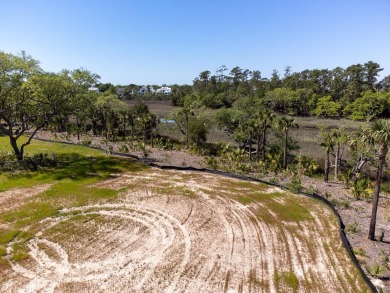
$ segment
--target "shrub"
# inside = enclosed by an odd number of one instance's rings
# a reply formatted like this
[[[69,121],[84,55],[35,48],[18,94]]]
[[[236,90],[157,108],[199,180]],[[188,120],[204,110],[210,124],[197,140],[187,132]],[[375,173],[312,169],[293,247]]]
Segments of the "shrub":
[[[362,248],[355,248],[357,249],[353,249],[353,251],[355,255],[365,257],[366,255],[366,253],[364,249]]]
[[[370,275],[376,278],[379,278],[385,269],[384,267],[378,264],[374,264],[372,267],[368,267],[367,265],[366,269]]]
[[[218,160],[214,157],[207,157],[206,159],[206,163],[210,168],[214,170],[218,169],[219,165]]]
[[[365,199],[369,198],[372,194],[373,191],[371,187],[371,182],[368,177],[359,174],[353,182],[351,189],[350,189],[353,196],[358,200],[363,198]]]
[[[342,200],[340,201],[334,198],[334,199],[331,200],[331,202],[335,207],[339,207],[343,209],[344,207],[344,209],[348,209],[350,206],[350,202],[347,200]]]
[[[92,142],[91,138],[85,138],[81,140],[81,144],[86,146],[90,146]]]
[[[129,152],[129,148],[128,145],[124,144],[119,147],[119,152],[122,153],[127,153]]]
[[[345,232],[349,232],[354,233],[358,232],[359,228],[358,230],[358,224],[359,223],[356,222],[352,223],[346,226],[345,228]]]
[[[297,193],[301,190],[302,186],[300,178],[297,176],[293,176],[291,181],[288,185],[288,186],[293,193]]]

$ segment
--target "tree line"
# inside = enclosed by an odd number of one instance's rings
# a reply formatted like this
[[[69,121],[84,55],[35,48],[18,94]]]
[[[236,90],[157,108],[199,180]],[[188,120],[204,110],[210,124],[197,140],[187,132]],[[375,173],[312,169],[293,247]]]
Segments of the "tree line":
[[[345,117],[355,120],[364,120],[390,116],[390,75],[378,81],[379,73],[383,70],[377,62],[369,61],[363,64],[355,64],[345,68],[304,70],[300,72],[292,72],[292,68],[287,66],[282,77],[275,69],[270,78],[263,78],[259,70],[253,70],[243,69],[237,66],[230,70],[225,65],[218,68],[213,76],[209,70],[203,71],[193,81],[193,85],[175,89],[171,98],[173,105],[183,106],[185,95],[196,95],[205,107],[216,109],[232,107],[236,101],[244,97],[250,97],[259,101],[261,105],[277,113],[284,114],[304,116],[337,117]]]
[[[39,66],[39,62],[24,52],[17,55],[0,52],[0,133],[8,137],[16,158],[20,161],[24,159],[25,148],[40,129],[49,129],[55,132],[64,131],[77,133],[78,140],[82,132],[90,131],[95,135],[101,135],[108,139],[114,139],[118,136],[124,136],[143,137],[144,141],[153,135],[153,130],[156,126],[156,116],[150,112],[147,106],[141,103],[130,107],[115,94],[111,91],[100,93],[89,90],[99,82],[100,76],[82,68],[73,70],[63,70],[57,73],[46,72]],[[19,142],[21,137],[27,135],[27,141]]]

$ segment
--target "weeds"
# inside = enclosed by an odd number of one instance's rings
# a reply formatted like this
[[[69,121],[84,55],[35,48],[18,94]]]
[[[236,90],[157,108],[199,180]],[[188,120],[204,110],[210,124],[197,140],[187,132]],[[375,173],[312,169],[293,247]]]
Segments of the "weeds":
[[[293,193],[298,193],[302,188],[302,186],[300,178],[297,176],[293,176],[290,183],[289,182],[288,186]]]
[[[12,246],[11,257],[13,261],[17,262],[28,258],[29,256],[29,250],[26,244],[24,243],[14,243]]]
[[[318,188],[314,186],[309,186],[306,190],[307,193],[312,195],[314,194],[318,194],[319,192]]]
[[[383,266],[376,263],[372,267],[366,266],[366,269],[370,275],[376,278],[379,278],[385,270],[385,268]]]
[[[325,192],[324,197],[329,200],[330,199],[331,199],[333,195],[331,193],[327,192]]]
[[[118,151],[121,153],[128,153],[129,151],[130,150],[128,145],[124,144],[120,146]]]
[[[345,228],[345,232],[356,233],[359,231],[358,223],[357,222],[353,222],[355,223],[352,223],[346,226]]]
[[[367,199],[371,197],[373,191],[372,187],[371,182],[368,177],[358,174],[357,178],[353,181],[352,186],[350,189],[353,196],[357,199]]]
[[[335,198],[334,197],[331,201],[332,204],[336,207],[340,207],[342,209],[349,209],[350,205],[350,201],[346,199],[344,200],[338,200]]]
[[[382,242],[384,241],[385,232],[386,231],[382,230],[380,236],[379,237],[379,241]]]
[[[353,249],[353,253],[358,256],[365,257],[367,256],[365,250],[362,248],[355,248],[357,249]]]
[[[214,170],[218,169],[219,168],[219,164],[218,160],[214,157],[210,156],[212,157],[208,157],[205,159],[207,166]]]
[[[387,253],[382,249],[380,252],[381,260],[381,264],[388,270],[390,270],[390,257],[389,253]]]
[[[291,288],[295,291],[298,290],[299,285],[299,281],[297,277],[294,272],[290,271],[289,272],[279,273],[276,269],[274,272],[274,281],[277,285],[281,281],[283,281],[287,286]]]

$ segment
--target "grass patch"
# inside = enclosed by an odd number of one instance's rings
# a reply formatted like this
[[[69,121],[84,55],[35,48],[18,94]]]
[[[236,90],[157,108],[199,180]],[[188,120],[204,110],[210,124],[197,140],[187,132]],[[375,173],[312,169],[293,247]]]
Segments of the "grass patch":
[[[12,246],[11,259],[16,262],[27,259],[29,256],[29,249],[26,244],[22,243],[14,243]]]
[[[3,214],[1,218],[4,222],[14,223],[16,227],[20,228],[26,225],[34,223],[43,219],[47,217],[53,216],[58,212],[50,203],[35,201],[33,202],[29,202],[19,209],[15,211],[10,211]]]
[[[98,202],[98,203],[107,202],[115,199],[119,191],[107,188],[93,187],[89,185],[97,182],[99,180],[96,178],[89,178],[82,181],[78,181],[68,180],[62,181],[55,185],[50,189],[45,191],[42,195],[42,199],[46,201],[52,202],[58,208],[70,207],[77,206],[81,206]]]
[[[63,179],[82,180],[89,177],[98,177],[102,179],[107,178],[113,173],[122,173],[128,171],[137,171],[146,170],[146,166],[132,159],[117,158],[106,155],[103,151],[92,149],[84,146],[76,145],[70,145],[58,143],[35,141],[28,147],[28,151],[25,156],[41,153],[45,153],[51,156],[55,153],[56,157],[57,166],[53,167],[48,167],[42,168],[36,171],[22,171],[6,172],[0,175],[0,191],[5,191],[14,188],[24,188]],[[4,151],[11,151],[8,140],[4,137],[0,137],[0,148]],[[25,140],[25,138],[21,138],[21,142]]]
[[[12,244],[11,259],[17,262],[28,257],[28,248],[24,243],[35,236],[36,223],[46,218],[57,216],[62,208],[109,202],[115,199],[120,191],[105,188],[93,187],[93,184],[110,177],[110,174],[146,170],[146,166],[134,160],[111,157],[101,151],[88,148],[83,146],[35,141],[28,147],[29,154],[40,153],[55,154],[56,166],[40,168],[36,171],[15,171],[5,172],[0,175],[0,191],[5,191],[17,188],[27,188],[51,182],[51,188],[22,202],[18,207],[0,214],[0,222],[8,223],[9,229],[0,229],[0,247],[3,248],[2,254],[6,253],[4,246],[11,241],[16,241]],[[10,151],[7,140],[0,136],[0,148],[5,151]]]
[[[295,293],[298,289],[299,285],[299,281],[297,277],[294,272],[291,271],[287,272],[279,273],[276,269],[274,272],[274,281],[278,289],[280,286],[279,287],[280,282],[281,282],[285,283],[288,287],[292,288]]]
[[[168,195],[178,195],[185,196],[191,198],[197,198],[197,194],[188,188],[184,186],[167,184],[164,186],[162,186],[154,188],[153,189],[154,192],[159,194]]]
[[[257,183],[249,181],[243,181],[245,180],[240,181],[236,180],[223,179],[219,181],[219,190],[225,192],[232,194],[232,193],[236,194],[243,193],[253,193],[254,190],[259,191],[267,189],[269,187],[266,185]]]
[[[57,224],[45,231],[45,237],[51,237],[53,241],[57,242],[61,242],[63,240],[68,239],[69,235],[72,235],[72,237],[78,237],[82,238],[91,233],[99,227],[95,225],[91,231],[91,229],[85,230],[85,224],[93,220],[96,220],[101,217],[97,214],[83,215],[79,214],[81,215],[76,215]],[[101,218],[99,222],[104,222]]]
[[[259,191],[254,191],[256,192],[247,192],[244,194],[241,193],[243,192],[239,192],[239,194],[233,197],[236,199],[236,200],[245,205],[250,204],[254,202],[259,202],[269,200],[273,198],[279,197],[283,194],[278,192],[267,193]]]
[[[287,285],[287,286],[291,287],[294,291],[298,290],[299,285],[299,281],[297,277],[294,273],[294,272],[291,271],[287,273],[282,274],[283,278],[283,279]]]
[[[309,220],[313,220],[313,219],[308,209],[303,206],[292,199],[288,198],[287,200],[282,203],[278,202],[274,200],[267,200],[267,206],[272,212],[276,213],[279,221],[292,222],[299,222]],[[263,212],[259,215],[262,219],[266,219],[270,217],[263,217]]]
[[[2,246],[0,246],[0,257],[2,257],[6,255],[6,248]]]
[[[0,244],[6,244],[10,242],[15,238],[17,237],[20,232],[19,230],[14,230],[8,231],[4,230],[0,230]]]

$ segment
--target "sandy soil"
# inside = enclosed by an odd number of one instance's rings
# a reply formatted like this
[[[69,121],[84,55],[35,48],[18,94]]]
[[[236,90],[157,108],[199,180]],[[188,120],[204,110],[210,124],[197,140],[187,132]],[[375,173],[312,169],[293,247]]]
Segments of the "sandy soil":
[[[193,172],[151,170],[128,174],[96,184],[96,186],[124,190],[116,203],[78,207],[61,211],[59,216],[48,218],[38,223],[40,230],[28,243],[30,260],[21,262],[10,261],[11,269],[3,274],[0,292],[7,292],[360,292],[364,292],[355,269],[341,245],[336,222],[330,210],[318,202],[255,183],[247,183],[214,175],[209,175]],[[299,221],[282,220],[277,212],[269,210],[262,200],[255,201],[237,200],[237,195],[246,198],[247,193],[261,190],[264,195],[276,192],[280,195],[274,198],[268,195],[268,200],[283,206],[293,202],[310,208],[310,219]],[[13,243],[6,248],[9,254]]]
[[[339,201],[346,201],[350,204],[348,208],[341,206],[336,207],[341,215],[343,221],[347,227],[355,224],[357,228],[353,231],[347,231],[347,236],[354,250],[362,249],[364,255],[357,255],[359,261],[364,269],[368,272],[368,270],[377,264],[390,268],[390,264],[388,260],[390,256],[390,228],[388,214],[390,204],[389,195],[382,197],[378,213],[377,230],[378,237],[383,230],[384,234],[384,241],[368,241],[367,236],[368,226],[371,209],[371,203],[363,200],[355,200],[351,195],[349,190],[341,183],[324,183],[323,180],[303,177],[302,182],[303,186],[307,188],[311,188],[322,194],[331,194],[331,199],[335,199]],[[202,157],[192,155],[185,152],[169,151],[164,151],[156,148],[149,150],[148,160],[161,165],[187,166],[200,167],[205,167]],[[385,270],[381,274],[382,278],[372,281],[384,288],[384,292],[390,292],[390,270]],[[272,178],[277,178],[281,184],[285,184],[289,182],[289,178],[281,176],[272,176]],[[103,146],[99,140],[93,141],[93,145],[109,149],[107,145]],[[42,132],[39,136],[47,139],[51,138],[50,134]],[[132,154],[142,157],[142,152],[132,152]],[[118,145],[112,144],[112,149],[117,151]],[[71,137],[71,141],[76,142],[75,137]]]

